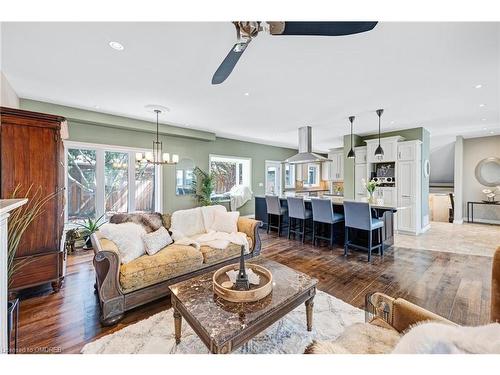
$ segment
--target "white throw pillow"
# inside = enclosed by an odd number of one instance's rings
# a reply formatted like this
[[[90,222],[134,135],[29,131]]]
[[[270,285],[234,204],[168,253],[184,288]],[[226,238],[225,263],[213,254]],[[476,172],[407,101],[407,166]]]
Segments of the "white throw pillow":
[[[239,211],[230,212],[226,212],[216,211],[214,213],[214,220],[211,229],[212,230],[217,232],[234,233],[238,232],[237,225],[238,220],[239,216]]]
[[[119,251],[120,255],[121,263],[125,264],[145,254],[144,244],[142,238],[142,237],[146,232],[144,228],[140,225],[131,222],[129,223],[113,224],[109,223],[105,224],[100,227],[99,231],[103,237],[108,239],[115,243]]]
[[[162,226],[157,230],[150,233],[143,234],[142,237],[144,244],[146,253],[149,255],[153,255],[165,247],[171,244],[173,241],[168,231]]]
[[[189,237],[195,234],[205,233],[206,231],[204,226],[202,212],[200,207],[195,207],[197,208],[176,211],[172,214],[170,231],[174,233],[174,239],[176,238],[175,235],[182,237]]]
[[[202,213],[205,230],[205,232],[211,231],[210,230],[214,221],[214,216],[216,211],[221,212],[227,212],[227,210],[225,206],[219,205],[214,205],[212,206],[207,206],[201,207],[201,211]]]

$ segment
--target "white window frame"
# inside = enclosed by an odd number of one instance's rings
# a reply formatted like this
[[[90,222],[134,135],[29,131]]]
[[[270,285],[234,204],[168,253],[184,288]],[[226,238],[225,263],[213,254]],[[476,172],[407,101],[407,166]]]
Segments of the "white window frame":
[[[320,175],[321,171],[320,164],[318,163],[308,163],[307,165],[307,169],[306,178],[304,184],[305,187],[319,187],[320,185]],[[316,179],[313,183],[309,183],[309,171],[310,167],[314,167],[316,170]]]
[[[95,150],[96,154],[96,181],[104,181],[104,152],[108,151],[128,153],[129,160],[128,167],[128,212],[135,212],[135,152],[151,152],[151,149],[140,148],[101,144],[72,141],[63,140],[64,148],[64,174],[65,198],[64,217],[66,224],[68,221],[68,149],[78,149]],[[155,196],[154,209],[158,212],[163,212],[162,175],[162,169],[160,165],[155,165]],[[95,200],[96,206],[96,219],[105,213],[105,201],[104,203],[105,192],[104,183],[101,187],[97,183],[96,190],[96,196]]]
[[[253,171],[252,162],[252,158],[236,156],[229,155],[213,154],[209,154],[208,165],[208,169],[209,173],[211,170],[211,166],[212,158],[217,158],[232,159],[237,160],[248,161],[249,165],[249,168],[248,185],[242,184],[244,185],[239,185],[239,168],[236,168],[237,175],[236,176],[236,186],[248,186],[252,191],[252,177]]]
[[[295,187],[296,182],[295,173],[296,168],[295,164],[285,163],[283,163],[283,176],[285,188],[286,189],[296,188]],[[287,184],[286,177],[286,168],[288,167],[290,172],[291,184]]]

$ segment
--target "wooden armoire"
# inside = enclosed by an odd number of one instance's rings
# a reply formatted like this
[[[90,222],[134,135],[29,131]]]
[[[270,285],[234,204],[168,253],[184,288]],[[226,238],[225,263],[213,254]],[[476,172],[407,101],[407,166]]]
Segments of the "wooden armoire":
[[[65,254],[61,245],[64,223],[64,151],[61,136],[61,124],[66,121],[64,117],[32,112],[4,107],[0,107],[1,122],[0,131],[0,198],[10,198],[16,186],[21,185],[21,195],[30,199],[39,187],[43,197],[58,190],[59,194],[45,205],[43,214],[28,227],[19,245],[16,255],[15,262],[23,261],[23,266],[14,274],[12,283],[9,289],[10,293],[16,293],[22,289],[51,282],[54,292],[59,290],[64,276]],[[33,186],[30,195],[24,195],[30,186]]]

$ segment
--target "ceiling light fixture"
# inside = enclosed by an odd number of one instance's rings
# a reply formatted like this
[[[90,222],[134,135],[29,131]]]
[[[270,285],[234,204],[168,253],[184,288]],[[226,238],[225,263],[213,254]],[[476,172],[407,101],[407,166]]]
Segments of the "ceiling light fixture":
[[[486,118],[482,118],[481,121],[486,121],[487,119]]]
[[[120,51],[124,50],[124,46],[120,43],[115,41],[111,41],[110,43],[109,41],[109,46],[114,49],[118,51]]]
[[[153,110],[156,114],[156,140],[153,140],[152,152],[148,152],[144,153],[140,152],[136,153],[136,163],[148,163],[156,165],[163,165],[167,164],[171,165],[179,163],[179,157],[177,154],[173,154],[170,160],[170,153],[163,153],[162,147],[162,143],[159,139],[159,115],[162,111],[157,108]]]
[[[350,125],[350,130],[351,146],[350,150],[348,153],[347,158],[355,158],[355,153],[353,149],[353,122],[355,118],[355,116],[351,116],[349,117]]]
[[[478,89],[482,88],[482,84],[479,84],[475,85],[475,88]]]
[[[384,152],[382,148],[380,143],[381,133],[381,115],[382,115],[384,111],[383,109],[379,109],[375,112],[377,113],[379,119],[378,124],[378,137],[379,143],[377,148],[376,149],[374,154],[377,158],[382,159]]]
[[[479,104],[479,107],[485,107],[485,104]]]
[[[245,92],[244,94],[245,96],[249,96],[250,95],[249,92]]]

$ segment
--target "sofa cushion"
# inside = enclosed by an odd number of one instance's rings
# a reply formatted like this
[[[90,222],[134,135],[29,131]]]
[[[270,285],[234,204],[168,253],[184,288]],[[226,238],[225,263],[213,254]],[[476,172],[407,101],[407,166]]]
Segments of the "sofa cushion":
[[[127,264],[123,264],[120,268],[120,275],[119,280],[124,293],[128,293],[135,290],[149,286],[198,269],[203,266],[203,258],[202,253],[191,246],[186,246],[173,244],[166,247],[154,255],[144,255],[134,260]]]
[[[227,212],[227,208],[221,205],[213,205],[211,206],[207,206],[201,207],[202,216],[205,229],[205,232],[207,232],[211,229],[213,225],[216,212],[225,213]]]
[[[174,241],[177,238],[190,237],[196,234],[200,234],[206,232],[204,225],[202,211],[200,207],[196,207],[191,209],[175,211],[172,215],[171,220],[171,226],[169,229],[173,234]]]
[[[216,263],[221,262],[228,259],[236,258],[240,255],[241,251],[241,246],[233,243],[231,243],[224,249],[218,249],[208,246],[201,246],[200,251],[203,256],[203,262],[207,265]],[[249,245],[249,249],[252,249],[253,247],[252,239],[247,236],[247,238]]]

